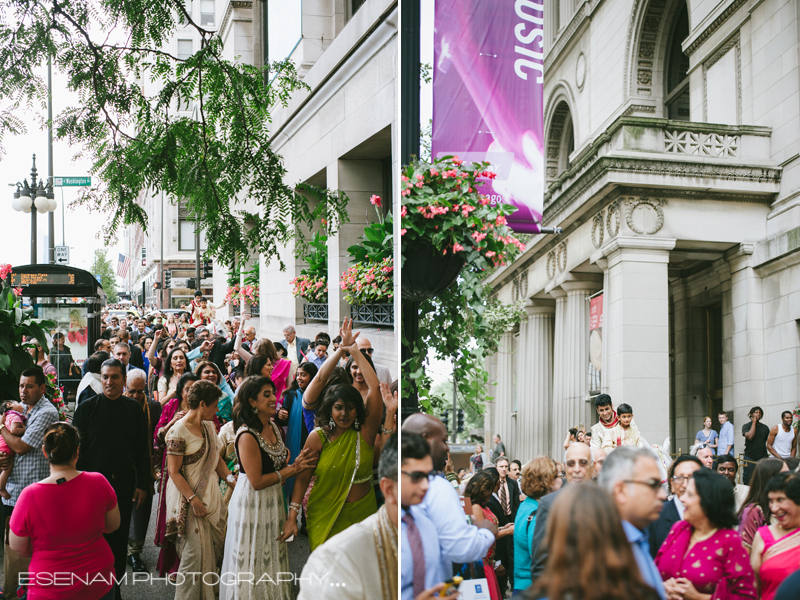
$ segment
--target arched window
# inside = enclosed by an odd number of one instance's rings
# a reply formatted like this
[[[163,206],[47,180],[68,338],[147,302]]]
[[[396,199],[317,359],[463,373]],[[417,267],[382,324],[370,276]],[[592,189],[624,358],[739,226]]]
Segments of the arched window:
[[[687,5],[682,3],[672,30],[667,47],[665,67],[664,72],[665,76],[664,95],[665,116],[670,119],[690,121],[690,94],[688,70],[689,66],[689,59],[682,50],[682,43],[689,35],[689,22]]]
[[[548,185],[555,181],[563,171],[570,167],[569,156],[575,149],[574,128],[569,107],[566,101],[562,100],[557,105],[553,113],[550,123],[547,138],[547,166],[546,173]]]

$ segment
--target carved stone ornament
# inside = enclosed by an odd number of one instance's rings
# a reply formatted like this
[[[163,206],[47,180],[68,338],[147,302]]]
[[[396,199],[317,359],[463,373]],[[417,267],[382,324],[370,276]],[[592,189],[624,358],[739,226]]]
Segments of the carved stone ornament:
[[[591,240],[594,247],[598,249],[601,247],[604,239],[604,211],[599,211],[593,218],[591,234]]]
[[[665,200],[653,200],[646,198],[637,199],[635,198],[630,198],[626,200],[626,223],[631,230],[638,234],[652,235],[658,232],[662,228],[664,221],[664,213],[662,207],[666,202]]]
[[[512,285],[512,302],[517,302],[519,299],[519,279],[517,278],[513,280]]]
[[[552,280],[555,276],[556,272],[556,251],[555,250],[548,252],[547,259],[546,268],[548,279]]]
[[[565,240],[559,244],[556,250],[556,259],[558,270],[563,273],[566,269],[567,263],[567,240]]]
[[[520,299],[523,300],[527,299],[528,285],[528,271],[526,270],[519,276],[519,289]]]
[[[617,200],[609,205],[606,220],[606,225],[609,236],[611,238],[615,237],[619,232],[621,221],[620,202]]]

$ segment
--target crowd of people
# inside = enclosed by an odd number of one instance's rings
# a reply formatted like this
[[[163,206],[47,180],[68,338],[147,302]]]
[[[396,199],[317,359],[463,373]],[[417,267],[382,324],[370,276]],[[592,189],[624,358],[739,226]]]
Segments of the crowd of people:
[[[576,427],[566,436],[564,456],[511,459],[499,435],[488,453],[479,444],[470,458],[470,468],[455,472],[449,456],[447,427],[433,415],[413,414],[403,422],[401,441],[401,599],[420,600],[450,593],[458,586],[472,595],[487,591],[491,600],[513,597],[555,600],[623,598],[638,600],[786,600],[800,598],[800,481],[792,416],[787,410],[776,428],[760,424],[764,411],[754,406],[743,429],[748,480],[740,482],[738,460],[734,457],[732,428],[725,413],[720,413],[721,434],[711,435],[711,420],[706,418],[690,453],[664,461],[662,452],[646,443],[633,420],[633,408],[622,403],[615,411],[611,397],[603,393],[594,400],[599,420],[588,432]]]
[[[72,423],[63,422],[45,394],[44,371],[38,366],[22,373],[19,404],[10,405],[0,418],[0,438],[8,447],[0,459],[0,469],[7,471],[5,517],[10,517],[9,550],[18,560],[6,563],[4,597],[99,599],[122,597],[119,584],[129,566],[133,572],[150,572],[141,555],[151,519],[155,519],[155,544],[161,549],[154,572],[175,587],[175,599],[293,599],[299,580],[301,596],[318,598],[330,593],[327,577],[336,561],[353,561],[346,575],[353,597],[338,589],[337,597],[396,598],[396,587],[386,587],[387,580],[397,582],[397,383],[381,381],[372,359],[372,347],[347,318],[333,344],[324,333],[312,343],[287,326],[282,343],[257,338],[246,317],[226,330],[217,323],[173,330],[154,319],[130,324],[109,314],[106,329],[87,362]],[[291,579],[286,543],[301,535],[307,536],[312,554],[302,573]],[[54,581],[52,573],[73,573],[68,585]]]

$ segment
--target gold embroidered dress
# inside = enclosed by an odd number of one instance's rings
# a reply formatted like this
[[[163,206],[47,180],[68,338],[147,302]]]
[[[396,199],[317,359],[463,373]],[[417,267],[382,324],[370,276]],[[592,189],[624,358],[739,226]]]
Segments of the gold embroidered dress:
[[[226,512],[215,470],[222,450],[212,422],[202,421],[203,437],[198,437],[185,426],[184,420],[180,420],[170,430],[166,439],[166,453],[183,457],[181,472],[190,487],[207,508],[208,515],[202,518],[196,517],[189,503],[170,478],[166,491],[166,508],[167,512],[166,537],[175,544],[181,560],[176,589],[175,600],[216,600],[215,586],[204,584],[201,576],[192,576],[191,573],[217,573],[222,557]],[[216,576],[208,576],[207,581],[216,581]]]

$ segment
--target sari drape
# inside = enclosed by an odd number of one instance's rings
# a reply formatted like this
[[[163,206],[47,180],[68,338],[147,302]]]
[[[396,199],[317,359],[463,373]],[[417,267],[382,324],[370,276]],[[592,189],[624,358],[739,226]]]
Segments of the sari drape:
[[[361,521],[378,511],[373,486],[365,497],[355,502],[346,502],[347,496],[353,484],[371,481],[374,448],[364,441],[360,433],[354,429],[349,429],[337,438],[334,442],[330,442],[324,431],[318,428],[314,431],[322,438],[323,445],[315,472],[315,482],[308,499],[307,526],[311,551],[331,537],[353,524]]]
[[[776,540],[773,536],[769,526],[764,526],[758,530],[764,542],[764,550],[762,556],[762,562],[759,572],[759,577],[761,585],[762,600],[772,600],[781,584],[789,576],[800,568],[800,529],[786,535]]]
[[[216,573],[221,562],[224,543],[226,510],[218,484],[218,477],[215,470],[219,460],[221,448],[213,424],[207,421],[202,422],[202,438],[189,431],[183,421],[178,421],[168,433],[166,443],[166,453],[183,457],[181,472],[189,486],[206,507],[208,514],[201,518],[196,517],[189,503],[170,479],[166,491],[166,504],[167,510],[166,537],[175,544],[181,559],[175,600],[215,600],[217,586],[204,584],[202,575],[192,577],[192,573]],[[216,577],[206,578],[215,582]]]
[[[286,445],[290,453],[290,457],[289,464],[291,465],[302,450],[302,433],[303,423],[302,392],[300,389],[285,393],[294,395],[288,421],[286,440]],[[295,478],[287,478],[284,484],[284,496],[291,498],[294,485]]]

